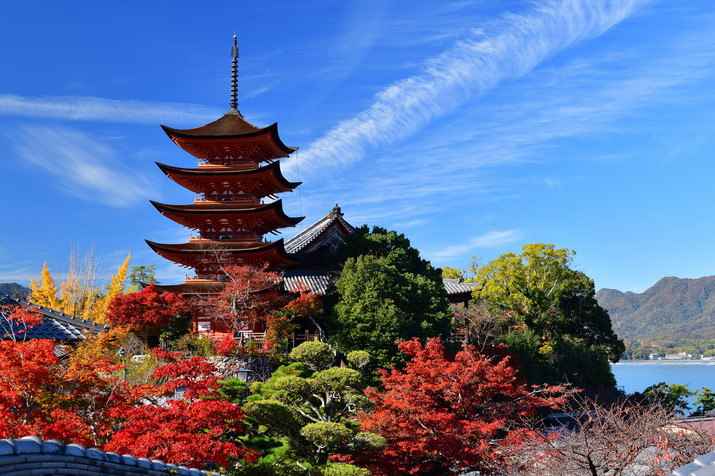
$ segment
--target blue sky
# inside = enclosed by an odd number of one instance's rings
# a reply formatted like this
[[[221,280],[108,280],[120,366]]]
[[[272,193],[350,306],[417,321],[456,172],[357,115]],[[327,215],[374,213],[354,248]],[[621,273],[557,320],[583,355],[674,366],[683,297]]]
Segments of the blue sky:
[[[239,39],[239,108],[249,121],[261,127],[277,121],[283,142],[301,149],[283,164],[287,177],[305,182],[296,192],[282,196],[288,213],[306,217],[305,227],[339,202],[349,223],[378,225],[403,232],[436,266],[466,267],[474,255],[484,262],[529,243],[544,242],[576,250],[575,266],[594,278],[596,286],[641,292],[663,276],[696,277],[715,274],[713,202],[715,103],[715,4],[708,1],[648,0],[514,1],[326,1],[282,2],[1,2],[0,10],[0,177],[4,231],[0,236],[0,281],[23,282],[39,274],[44,260],[56,275],[65,271],[71,250],[93,248],[107,274],[131,251],[133,265],[156,263],[162,283],[182,282],[186,271],[155,255],[142,241],[183,242],[190,233],[157,213],[148,200],[188,204],[194,196],[163,176],[153,161],[191,168],[197,161],[172,143],[158,126],[195,127],[219,118],[229,107],[230,40],[235,32]]]

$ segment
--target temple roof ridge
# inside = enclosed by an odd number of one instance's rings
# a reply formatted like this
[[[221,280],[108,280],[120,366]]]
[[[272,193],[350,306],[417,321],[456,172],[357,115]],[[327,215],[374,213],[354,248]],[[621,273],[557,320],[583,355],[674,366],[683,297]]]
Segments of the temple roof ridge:
[[[285,246],[287,252],[293,254],[301,250],[313,242],[326,230],[333,224],[336,223],[345,228],[350,233],[354,232],[354,227],[344,220],[342,211],[337,203],[329,212],[317,221],[293,237],[286,241]]]

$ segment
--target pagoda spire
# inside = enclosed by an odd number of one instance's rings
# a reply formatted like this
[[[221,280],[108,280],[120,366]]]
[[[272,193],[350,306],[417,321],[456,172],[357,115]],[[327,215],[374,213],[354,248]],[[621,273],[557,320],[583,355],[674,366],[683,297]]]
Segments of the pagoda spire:
[[[233,37],[233,44],[231,52],[232,60],[231,83],[231,100],[230,104],[231,108],[229,113],[236,113],[240,115],[240,113],[237,108],[238,106],[238,74],[237,70],[238,56],[237,37],[235,34]]]

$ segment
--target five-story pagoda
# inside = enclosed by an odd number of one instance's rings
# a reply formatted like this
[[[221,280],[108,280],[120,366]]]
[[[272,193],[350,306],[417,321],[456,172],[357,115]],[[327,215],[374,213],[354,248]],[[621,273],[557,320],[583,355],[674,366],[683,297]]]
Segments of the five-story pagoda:
[[[237,93],[237,65],[238,51],[234,35],[232,54],[231,108],[222,118],[198,128],[182,130],[161,126],[174,143],[199,160],[198,168],[183,168],[157,163],[161,170],[173,181],[197,194],[192,205],[170,205],[152,202],[159,212],[172,220],[197,232],[198,236],[191,236],[188,243],[174,244],[163,244],[147,241],[150,247],[161,256],[185,267],[195,269],[196,277],[187,277],[184,284],[159,287],[163,290],[188,295],[215,294],[222,289],[221,279],[222,269],[226,266],[246,264],[260,266],[267,262],[274,270],[295,262],[284,249],[283,239],[271,242],[264,239],[264,235],[275,234],[277,229],[294,226],[304,218],[290,218],[284,213],[281,200],[276,199],[277,194],[292,190],[301,183],[287,181],[281,173],[279,159],[287,157],[298,148],[286,147],[279,138],[276,124],[263,128],[256,127],[247,122],[238,110]]]

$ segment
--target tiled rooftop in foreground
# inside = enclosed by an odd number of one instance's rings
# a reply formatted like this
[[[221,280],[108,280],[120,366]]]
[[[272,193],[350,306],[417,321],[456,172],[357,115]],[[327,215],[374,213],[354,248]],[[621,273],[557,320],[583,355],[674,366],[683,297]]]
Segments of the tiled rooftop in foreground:
[[[33,476],[58,475],[94,476],[105,474],[128,476],[164,476],[168,475],[183,476],[223,476],[217,473],[165,463],[161,461],[109,452],[96,448],[87,449],[79,444],[64,444],[56,440],[43,441],[36,436],[28,436],[18,439],[8,439],[0,440],[0,474]]]

